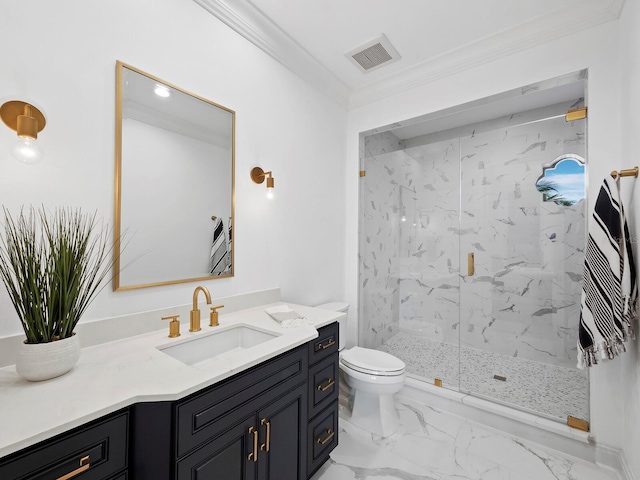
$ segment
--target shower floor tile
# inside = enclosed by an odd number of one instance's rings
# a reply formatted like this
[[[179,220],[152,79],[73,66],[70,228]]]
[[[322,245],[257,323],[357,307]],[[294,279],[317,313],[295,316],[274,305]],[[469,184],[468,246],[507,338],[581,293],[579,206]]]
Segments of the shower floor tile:
[[[585,461],[497,431],[419,403],[402,396],[396,396],[396,408],[400,417],[400,428],[391,437],[383,438],[360,429],[341,416],[339,422],[339,443],[328,462],[313,476],[312,480],[556,480],[615,480],[619,478],[614,472]]]
[[[440,342],[434,342],[422,337],[400,332],[379,348],[403,360],[408,374],[432,383],[435,378],[442,379],[444,387],[480,396],[564,422],[569,415],[583,419],[588,419],[588,379],[586,371],[542,363],[525,359],[473,348],[456,346]],[[495,378],[494,376],[506,378],[506,382]]]

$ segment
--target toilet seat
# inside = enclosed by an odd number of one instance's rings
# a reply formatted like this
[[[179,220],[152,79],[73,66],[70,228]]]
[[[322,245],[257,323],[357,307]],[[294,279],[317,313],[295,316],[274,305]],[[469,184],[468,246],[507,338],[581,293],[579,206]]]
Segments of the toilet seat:
[[[340,360],[345,366],[357,372],[369,375],[382,376],[400,376],[404,374],[405,370],[405,363],[399,359],[387,353],[376,350],[358,347],[354,347],[342,353]]]

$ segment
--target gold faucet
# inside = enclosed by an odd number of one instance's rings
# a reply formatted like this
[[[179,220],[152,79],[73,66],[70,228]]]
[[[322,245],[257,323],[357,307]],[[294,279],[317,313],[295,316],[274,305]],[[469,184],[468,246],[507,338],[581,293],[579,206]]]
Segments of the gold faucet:
[[[214,327],[219,325],[218,319],[219,317],[219,313],[217,310],[224,307],[225,306],[221,304],[221,305],[210,307],[210,322],[209,326]]]
[[[201,291],[205,294],[207,304],[211,305],[211,297],[209,292],[207,288],[202,286],[198,286],[194,291],[193,296],[193,308],[190,313],[190,332],[197,332],[201,330],[200,323],[200,311],[198,307],[198,292]]]
[[[171,320],[169,323],[169,333],[168,338],[175,338],[180,336],[180,323],[178,319],[180,315],[176,314],[175,315],[161,316],[162,320]]]

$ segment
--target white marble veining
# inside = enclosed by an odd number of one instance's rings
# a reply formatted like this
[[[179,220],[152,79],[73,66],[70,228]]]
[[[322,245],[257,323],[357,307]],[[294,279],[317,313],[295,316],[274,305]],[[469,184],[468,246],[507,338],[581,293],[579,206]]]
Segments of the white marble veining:
[[[202,332],[188,333],[188,323],[181,326],[182,335],[176,339],[167,339],[168,325],[161,330],[82,349],[79,362],[69,373],[51,380],[40,382],[28,382],[17,374],[14,366],[0,368],[0,416],[2,423],[0,438],[0,457],[137,402],[176,400],[276,356],[317,337],[317,328],[333,322],[345,314],[298,305],[288,304],[314,324],[285,329],[265,313],[265,308],[283,303],[275,303],[220,316],[219,321],[222,326],[241,323],[274,333],[277,337],[251,348],[227,354],[216,361],[197,366],[189,366],[161,352],[157,347],[182,342],[185,338],[205,335],[211,332],[211,327],[203,326]]]
[[[331,458],[316,474],[312,480],[616,480],[620,478],[616,472],[561,453],[535,443],[505,434],[397,395],[395,403],[402,423],[397,433],[387,438],[382,438],[355,427],[341,416],[339,427],[339,444],[331,454]]]
[[[588,400],[588,377],[586,371],[514,357],[490,351],[438,342],[403,332],[401,332],[378,348],[403,360],[406,364],[408,373],[418,379],[432,383],[435,378],[441,379],[445,387],[489,398],[564,422],[568,415],[584,419],[589,419]],[[506,377],[506,381],[495,380],[494,375]]]
[[[562,117],[519,126],[490,131],[461,138],[461,186],[462,222],[459,247],[466,257],[466,252],[475,252],[475,275],[463,277],[460,311],[462,345],[489,348],[495,352],[563,366],[575,366],[577,333],[585,239],[585,200],[570,207],[542,201],[542,195],[534,186],[544,167],[563,154],[573,153],[585,157],[584,122],[566,122]]]
[[[494,123],[461,128],[452,139],[442,132],[430,135],[429,143],[420,145],[413,141],[396,142],[390,133],[369,141],[368,156],[362,159],[364,169],[360,263],[360,345],[376,349],[402,332],[433,341],[468,347],[469,351],[494,352],[501,361],[512,357],[516,373],[521,359],[567,368],[547,369],[535,378],[567,376],[566,388],[581,388],[577,401],[568,392],[553,400],[567,403],[562,411],[541,412],[555,417],[567,410],[585,410],[587,382],[570,371],[575,365],[585,229],[585,200],[568,207],[545,201],[535,185],[544,168],[562,154],[572,153],[585,157],[585,122],[565,122],[564,117],[518,124],[522,119],[515,115]],[[480,395],[495,396],[500,401],[511,385],[496,386],[473,378],[484,378],[490,357],[460,363],[447,348],[432,366],[439,364],[444,368],[463,375],[456,380]],[[510,402],[542,406],[532,385],[528,391],[508,396]],[[475,256],[475,273],[467,275],[467,253]],[[420,357],[405,362],[422,363]]]

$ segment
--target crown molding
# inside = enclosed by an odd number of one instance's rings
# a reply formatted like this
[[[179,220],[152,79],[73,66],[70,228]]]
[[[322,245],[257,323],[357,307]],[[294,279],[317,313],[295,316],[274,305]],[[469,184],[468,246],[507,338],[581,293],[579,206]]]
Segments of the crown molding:
[[[224,0],[193,0],[225,24],[310,84],[331,97],[340,106],[347,108],[349,103],[350,89],[336,76],[313,57],[285,32],[248,1],[238,1],[228,2]]]
[[[470,43],[427,60],[417,65],[373,83],[353,90],[350,100],[349,109],[357,108],[469,69],[560,38],[614,20],[618,19],[624,6],[625,0],[583,0],[576,5],[560,8],[476,41]]]
[[[514,26],[429,59],[415,66],[353,90],[313,57],[285,32],[248,1],[212,0],[193,0],[228,26],[307,82],[331,97],[336,103],[346,108],[354,109],[466,70],[619,18],[626,0],[577,0],[571,5],[559,8]]]

